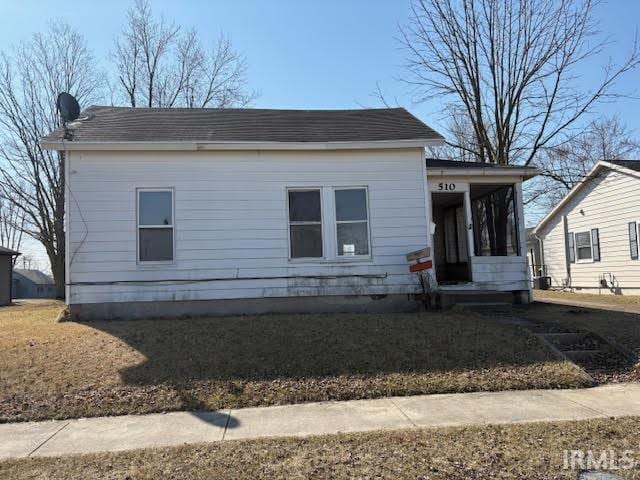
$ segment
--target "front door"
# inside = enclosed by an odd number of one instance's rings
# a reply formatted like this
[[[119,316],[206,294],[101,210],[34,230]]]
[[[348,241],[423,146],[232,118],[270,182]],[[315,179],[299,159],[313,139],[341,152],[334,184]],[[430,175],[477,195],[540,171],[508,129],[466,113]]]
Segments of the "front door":
[[[466,226],[467,224],[463,193],[447,193],[433,192],[432,197],[432,217],[435,227],[433,242],[434,248],[434,257],[438,284],[452,284],[470,281],[469,264],[468,239]]]

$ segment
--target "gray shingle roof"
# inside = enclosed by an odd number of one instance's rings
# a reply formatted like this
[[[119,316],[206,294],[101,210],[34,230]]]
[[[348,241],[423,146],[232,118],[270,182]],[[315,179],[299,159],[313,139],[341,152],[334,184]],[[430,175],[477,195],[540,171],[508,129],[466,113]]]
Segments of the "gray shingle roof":
[[[50,285],[54,284],[54,280],[48,275],[38,270],[34,269],[14,269],[14,274],[17,274],[29,280],[38,285]]]
[[[526,167],[519,165],[501,165],[493,163],[486,163],[466,161],[462,161],[446,159],[426,158],[426,164],[427,168],[509,168],[516,169],[529,168],[535,171],[535,167]]]
[[[10,256],[16,255],[20,255],[20,252],[18,252],[14,250],[3,247],[0,246],[0,255],[12,255]]]
[[[443,139],[439,134],[402,108],[381,109],[333,110],[224,109],[147,108],[92,106],[83,112],[78,120],[69,125],[73,142],[344,142]],[[59,129],[41,139],[43,143],[61,141],[63,132]]]
[[[624,167],[635,171],[639,171],[640,173],[640,160],[607,160],[608,163],[610,163]]]

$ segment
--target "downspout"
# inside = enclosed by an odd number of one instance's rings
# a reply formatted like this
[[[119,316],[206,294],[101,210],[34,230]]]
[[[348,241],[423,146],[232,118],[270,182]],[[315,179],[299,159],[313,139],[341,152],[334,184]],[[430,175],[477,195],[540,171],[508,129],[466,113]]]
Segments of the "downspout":
[[[537,234],[538,233],[534,233],[534,236],[537,241],[539,249],[540,255],[539,261],[543,271],[542,270],[543,275],[541,276],[547,276],[546,267],[546,265],[544,259],[544,248],[543,239],[540,238]]]

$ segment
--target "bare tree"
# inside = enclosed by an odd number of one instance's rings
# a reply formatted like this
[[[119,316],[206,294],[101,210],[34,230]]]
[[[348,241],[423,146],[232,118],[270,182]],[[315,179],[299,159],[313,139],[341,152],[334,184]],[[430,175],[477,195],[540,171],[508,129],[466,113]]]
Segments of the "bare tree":
[[[0,198],[0,244],[5,247],[16,251],[20,250],[22,243],[23,235],[25,230],[26,218],[25,212],[21,209],[17,207],[15,203],[8,199]],[[14,266],[18,257],[13,257]]]
[[[22,269],[28,270],[35,269],[40,269],[38,265],[38,263],[32,256],[28,255],[23,255],[19,257],[19,263]]]
[[[402,31],[402,40],[409,53],[408,65],[410,82],[419,102],[434,97],[443,98],[466,116],[469,126],[465,142],[459,142],[454,136],[450,141],[454,146],[474,156],[477,161],[501,164],[530,164],[541,149],[551,145],[599,102],[614,97],[611,88],[619,77],[633,69],[640,63],[640,51],[636,40],[628,57],[619,65],[609,64],[604,67],[602,77],[590,91],[580,91],[576,86],[577,70],[587,60],[603,51],[609,40],[601,38],[594,12],[595,0],[412,0],[412,19]]]
[[[180,26],[155,17],[147,0],[136,0],[134,6],[128,12],[125,26],[115,45],[112,55],[117,73],[117,80],[114,88],[116,95],[132,106],[159,107],[174,107],[181,106],[195,108],[245,106],[255,98],[255,93],[247,91],[247,67],[245,59],[234,50],[229,39],[222,34],[210,48],[204,48],[197,32],[193,30],[184,31]]]
[[[25,217],[24,231],[42,244],[49,258],[58,296],[64,297],[65,260],[64,199],[65,190],[63,153],[42,150],[39,144],[41,138],[60,125],[56,105],[57,94],[63,91],[70,92],[85,106],[97,95],[101,85],[100,78],[96,71],[94,60],[87,48],[84,38],[64,22],[50,23],[47,32],[35,34],[30,41],[24,42],[12,50],[3,52],[0,57],[0,195]]]
[[[589,123],[583,131],[559,145],[547,149],[543,149],[535,161],[536,165],[541,171],[541,175],[532,185],[528,192],[528,201],[534,201],[543,207],[548,208],[554,205],[588,174],[596,163],[601,160],[609,160],[628,159],[640,155],[640,141],[634,138],[632,132],[616,117],[595,120]]]

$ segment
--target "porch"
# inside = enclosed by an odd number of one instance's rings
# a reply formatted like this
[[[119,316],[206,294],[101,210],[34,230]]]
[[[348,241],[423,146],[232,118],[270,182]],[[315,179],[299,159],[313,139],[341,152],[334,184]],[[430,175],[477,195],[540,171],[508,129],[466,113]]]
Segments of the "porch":
[[[535,168],[503,167],[475,163],[435,160],[427,161],[428,202],[431,219],[431,244],[433,248],[433,275],[440,291],[518,292],[522,296],[521,301],[529,301],[531,287],[527,264],[522,191],[522,181],[535,176]]]

